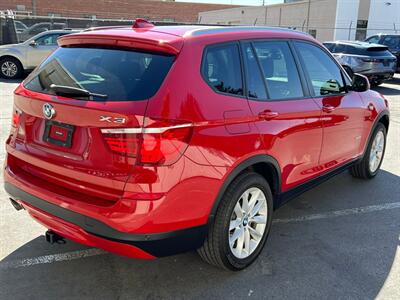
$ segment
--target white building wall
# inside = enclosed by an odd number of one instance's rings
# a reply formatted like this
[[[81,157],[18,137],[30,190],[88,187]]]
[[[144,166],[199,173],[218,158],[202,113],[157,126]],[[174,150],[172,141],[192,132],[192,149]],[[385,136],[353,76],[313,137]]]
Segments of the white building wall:
[[[337,0],[336,13],[335,27],[334,38],[336,40],[354,40],[356,31],[358,15],[359,3],[360,0]]]
[[[378,33],[400,33],[400,0],[371,0],[369,16],[368,28],[367,35],[368,36]]]

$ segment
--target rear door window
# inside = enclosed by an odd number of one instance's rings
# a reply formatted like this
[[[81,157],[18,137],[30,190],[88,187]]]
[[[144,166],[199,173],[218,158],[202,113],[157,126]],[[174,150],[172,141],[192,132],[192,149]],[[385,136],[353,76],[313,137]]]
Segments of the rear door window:
[[[400,36],[385,36],[382,41],[382,44],[386,45],[389,49],[393,50],[396,49],[400,49]]]
[[[255,99],[267,99],[266,88],[264,80],[260,71],[256,56],[254,54],[252,47],[250,43],[246,43],[243,45],[244,53],[245,66],[246,71],[247,89],[248,97]]]
[[[303,98],[304,95],[300,78],[295,62],[287,42],[274,42],[255,42],[254,46],[266,83],[270,100],[290,99],[297,98]]]
[[[366,42],[371,43],[379,43],[380,37],[378,36],[373,36],[371,37],[367,39],[366,38]]]
[[[340,68],[331,57],[320,48],[309,43],[301,42],[295,42],[295,44],[303,65],[311,83],[315,96],[323,96],[333,94],[345,93],[346,89],[344,83]]]
[[[239,48],[237,43],[231,43],[225,44],[207,47],[203,58],[202,73],[204,80],[216,91],[228,94],[243,96],[243,86],[242,79],[241,62],[239,52]]]
[[[153,96],[157,91],[162,83],[173,63],[175,57],[170,55],[142,52],[129,50],[106,48],[59,48],[36,69],[28,78],[25,87],[30,90],[50,94],[56,94],[50,85],[54,84],[60,86],[84,89],[91,93],[105,95],[105,97],[98,97],[94,96],[89,100],[100,101],[130,101],[147,99]]]

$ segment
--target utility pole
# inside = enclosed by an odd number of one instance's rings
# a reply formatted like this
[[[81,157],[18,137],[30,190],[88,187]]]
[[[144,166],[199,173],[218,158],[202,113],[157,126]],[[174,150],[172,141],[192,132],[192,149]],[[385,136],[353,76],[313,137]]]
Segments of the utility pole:
[[[308,34],[309,30],[309,24],[310,14],[311,0],[308,0],[307,7],[307,16],[306,20],[307,18],[306,25],[306,31]]]
[[[37,6],[36,0],[32,0],[32,13],[33,15],[37,15],[37,10],[36,6]]]

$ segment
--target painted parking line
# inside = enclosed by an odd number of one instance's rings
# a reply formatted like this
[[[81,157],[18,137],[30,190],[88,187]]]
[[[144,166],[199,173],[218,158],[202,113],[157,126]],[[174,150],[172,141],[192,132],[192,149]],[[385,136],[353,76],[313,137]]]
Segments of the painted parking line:
[[[45,264],[49,264],[55,262],[75,260],[78,259],[95,256],[107,254],[104,250],[93,248],[89,248],[91,249],[79,250],[75,251],[56,254],[52,254],[48,255],[35,257],[31,258],[27,258],[5,262],[0,262],[0,270],[12,269],[24,267],[29,267],[34,265]]]
[[[74,260],[89,257],[107,254],[105,251],[94,248],[81,250],[69,252],[42,256],[30,258],[26,258],[12,261],[0,262],[0,270],[3,270],[20,268],[43,264],[48,264],[56,262]],[[356,208],[340,210],[325,213],[313,214],[294,218],[282,219],[275,219],[272,223],[287,223],[309,221],[321,219],[325,219],[343,216],[362,214],[373,212],[400,208],[400,202],[395,202],[393,203],[389,203],[378,205],[374,205]]]
[[[396,202],[392,203],[387,203],[378,205],[374,205],[356,208],[347,209],[334,211],[331,212],[314,214],[303,216],[293,218],[281,219],[274,219],[272,223],[287,223],[307,221],[322,219],[333,218],[343,216],[362,214],[378,211],[395,209],[400,207],[400,202]]]

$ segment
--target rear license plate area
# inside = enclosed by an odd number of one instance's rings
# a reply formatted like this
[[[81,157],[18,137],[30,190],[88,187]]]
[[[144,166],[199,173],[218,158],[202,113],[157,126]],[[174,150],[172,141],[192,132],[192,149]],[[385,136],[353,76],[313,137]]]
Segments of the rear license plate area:
[[[72,144],[72,138],[74,130],[74,126],[72,125],[57,122],[48,120],[46,120],[45,124],[45,128],[43,138],[43,140],[49,143],[51,143],[61,147],[70,148]]]

